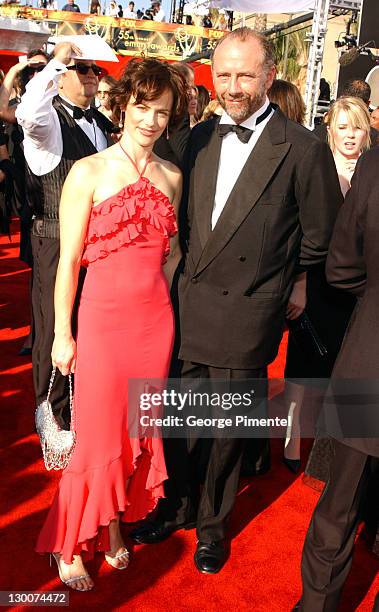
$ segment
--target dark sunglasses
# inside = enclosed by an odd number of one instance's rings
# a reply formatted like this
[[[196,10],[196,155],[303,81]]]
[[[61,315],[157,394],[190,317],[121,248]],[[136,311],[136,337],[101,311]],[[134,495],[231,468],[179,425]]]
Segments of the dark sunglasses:
[[[91,71],[91,68],[94,74],[94,75],[98,77],[102,72],[102,68],[95,64],[91,64],[89,65],[82,63],[77,63],[75,64],[66,68],[69,70],[74,70],[78,72],[79,74],[83,75],[87,75],[90,69]]]

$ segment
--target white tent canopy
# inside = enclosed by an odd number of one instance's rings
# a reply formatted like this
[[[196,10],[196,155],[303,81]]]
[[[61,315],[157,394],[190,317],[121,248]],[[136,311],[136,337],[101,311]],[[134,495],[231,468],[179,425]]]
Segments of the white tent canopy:
[[[296,13],[314,9],[315,0],[210,0],[207,3],[209,7],[214,8],[230,10],[239,12],[252,13]]]

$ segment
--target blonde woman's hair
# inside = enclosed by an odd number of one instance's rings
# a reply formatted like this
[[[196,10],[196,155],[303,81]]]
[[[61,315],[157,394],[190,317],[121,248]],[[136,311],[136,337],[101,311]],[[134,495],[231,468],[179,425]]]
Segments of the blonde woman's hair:
[[[218,111],[221,109],[222,112],[222,108],[220,104],[217,99],[215,99],[210,101],[204,110],[200,120],[203,121],[207,120],[215,114],[220,114],[216,111]]]
[[[335,150],[335,143],[334,136],[337,124],[338,116],[340,111],[346,112],[349,124],[353,127],[361,129],[365,131],[365,137],[363,141],[362,150],[366,150],[370,148],[371,143],[370,132],[370,116],[366,105],[361,99],[353,97],[339,97],[331,106],[326,117],[325,122],[328,127],[328,141],[333,154]]]

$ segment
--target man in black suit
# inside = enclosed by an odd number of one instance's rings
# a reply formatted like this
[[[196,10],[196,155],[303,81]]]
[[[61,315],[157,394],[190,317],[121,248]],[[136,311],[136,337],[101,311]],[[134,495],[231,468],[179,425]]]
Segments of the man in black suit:
[[[277,109],[271,106],[266,94],[276,74],[271,43],[263,36],[244,26],[228,34],[218,42],[213,59],[213,75],[216,93],[224,111],[222,117],[199,124],[191,132],[183,205],[188,206],[189,238],[184,271],[179,283],[182,376],[186,378],[216,378],[230,381],[266,378],[268,364],[275,358],[282,335],[287,304],[295,274],[325,259],[338,205],[342,200],[333,158],[328,147],[304,128],[290,121]],[[217,573],[226,559],[226,523],[234,504],[244,444],[243,440],[218,437],[210,441],[192,439],[189,443],[188,469],[184,469],[176,484],[170,469],[171,495],[163,503],[156,522],[140,529],[132,535],[137,542],[156,542],[194,520],[197,527],[198,544],[195,555],[195,565],[202,573]],[[201,493],[191,464],[204,459],[205,446],[208,453]]]
[[[325,612],[337,610],[341,592],[351,566],[355,536],[359,522],[362,501],[366,495],[370,471],[378,469],[379,458],[378,391],[379,353],[379,332],[377,322],[379,291],[378,259],[379,255],[378,229],[379,225],[379,209],[377,205],[379,154],[379,148],[375,147],[360,158],[352,182],[352,186],[339,213],[330,246],[326,269],[328,281],[335,287],[349,291],[359,299],[333,371],[332,380],[333,395],[329,394],[329,401],[325,408],[327,430],[332,437],[333,449],[329,480],[315,509],[305,541],[302,560],[303,596],[296,609],[306,612]],[[352,392],[347,393],[353,381],[355,386]]]

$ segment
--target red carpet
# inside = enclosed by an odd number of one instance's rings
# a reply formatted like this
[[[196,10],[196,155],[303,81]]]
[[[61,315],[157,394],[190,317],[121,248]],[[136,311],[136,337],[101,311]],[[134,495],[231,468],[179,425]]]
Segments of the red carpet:
[[[223,611],[236,608],[240,611],[273,612],[290,611],[300,595],[301,588],[299,567],[303,540],[318,493],[303,485],[300,477],[294,478],[281,463],[281,444],[273,442],[273,470],[264,477],[242,482],[232,521],[233,540],[231,546],[231,558],[221,573],[215,576],[202,576],[195,570],[192,559],[195,543],[195,531],[177,533],[165,542],[152,546],[132,547],[132,561],[129,569],[123,572],[110,569],[99,556],[87,566],[97,585],[91,593],[70,593],[70,609],[153,611]],[[18,356],[29,323],[28,290],[29,271],[18,259],[18,233],[14,222],[12,242],[2,236],[0,240],[1,311],[0,354],[1,404],[0,423],[2,435],[1,454],[2,475],[0,489],[2,514],[0,521],[0,590],[67,590],[57,579],[56,567],[49,568],[48,558],[35,554],[33,550],[36,535],[43,521],[59,477],[44,470],[33,422],[34,412],[30,359]],[[371,612],[379,583],[376,576],[379,565],[361,535],[357,541],[356,552],[352,571],[344,592],[341,611]],[[271,371],[281,375],[285,349],[282,345],[280,354]]]

